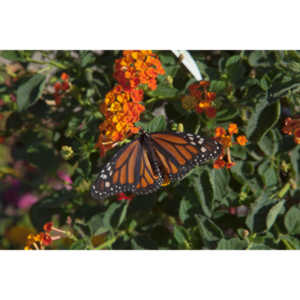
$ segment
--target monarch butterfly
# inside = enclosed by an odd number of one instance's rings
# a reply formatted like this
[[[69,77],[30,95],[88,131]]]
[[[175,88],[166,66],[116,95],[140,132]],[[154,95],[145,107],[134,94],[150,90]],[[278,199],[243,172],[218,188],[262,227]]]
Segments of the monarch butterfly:
[[[148,133],[142,130],[142,134],[136,139],[122,147],[102,169],[91,189],[91,195],[96,199],[101,200],[122,192],[129,192],[137,195],[142,194],[147,194],[156,191],[162,186],[175,181],[180,180],[194,167],[203,163],[208,160],[217,158],[221,152],[222,146],[212,138],[205,138],[195,134],[174,132],[164,132]]]

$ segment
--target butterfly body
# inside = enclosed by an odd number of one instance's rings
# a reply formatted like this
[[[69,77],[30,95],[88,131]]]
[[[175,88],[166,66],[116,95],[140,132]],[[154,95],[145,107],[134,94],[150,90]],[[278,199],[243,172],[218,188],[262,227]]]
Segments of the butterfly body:
[[[168,183],[180,180],[193,168],[211,159],[217,158],[221,152],[222,148],[220,144],[211,138],[205,138],[191,133],[161,132],[151,133],[143,132],[140,136],[131,142],[122,147],[101,170],[96,180],[91,189],[91,193],[94,198],[101,200],[122,192],[129,192],[135,194],[147,194],[156,191],[162,186]]]

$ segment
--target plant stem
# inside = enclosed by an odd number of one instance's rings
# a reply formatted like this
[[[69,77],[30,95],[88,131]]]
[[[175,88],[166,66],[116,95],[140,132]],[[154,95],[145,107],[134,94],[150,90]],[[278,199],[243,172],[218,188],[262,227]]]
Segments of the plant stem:
[[[158,98],[154,97],[149,99],[144,103],[147,105],[156,101],[159,100]]]
[[[100,250],[110,246],[120,237],[126,233],[125,231],[120,231],[117,235],[112,238],[104,243],[92,249],[96,250]]]

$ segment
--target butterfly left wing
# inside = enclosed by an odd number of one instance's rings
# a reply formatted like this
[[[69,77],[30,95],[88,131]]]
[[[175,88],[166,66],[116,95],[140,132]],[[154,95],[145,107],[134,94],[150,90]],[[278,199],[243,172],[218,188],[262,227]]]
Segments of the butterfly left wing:
[[[139,178],[139,174],[137,174],[137,169],[136,164],[138,163],[140,154],[142,149],[139,139],[136,139],[119,150],[113,157],[101,170],[95,182],[91,188],[91,195],[95,198],[99,200],[104,199],[110,196],[123,192],[134,192],[136,184]]]
[[[220,154],[222,150],[222,146],[212,138],[206,138],[199,135],[189,133],[165,132],[160,132],[156,133],[152,133],[151,135],[154,151],[160,162],[162,168],[171,181],[176,181],[182,179],[192,168],[209,160],[217,158]]]
[[[145,147],[141,143],[139,138],[120,149],[113,157],[101,170],[95,182],[91,188],[91,193],[94,198],[100,200],[122,192],[127,192],[137,194],[145,194],[153,192],[161,187],[162,178],[158,168],[153,169],[154,166]]]

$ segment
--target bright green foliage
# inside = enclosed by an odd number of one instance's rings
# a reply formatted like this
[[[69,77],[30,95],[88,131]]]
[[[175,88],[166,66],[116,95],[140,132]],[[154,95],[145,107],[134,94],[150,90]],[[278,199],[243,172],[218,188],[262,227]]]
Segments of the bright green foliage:
[[[52,243],[48,248],[61,249],[237,249],[259,250],[274,249],[300,249],[300,146],[295,144],[292,136],[284,135],[282,131],[285,118],[299,114],[300,96],[300,51],[190,51],[204,78],[210,82],[210,90],[216,93],[215,106],[217,110],[216,118],[208,118],[204,115],[182,109],[181,98],[188,93],[188,86],[195,81],[170,51],[157,52],[167,74],[158,76],[157,88],[153,91],[144,89],[144,104],[146,109],[137,125],[150,132],[176,129],[179,123],[183,124],[185,132],[197,132],[204,136],[213,136],[216,127],[221,126],[227,129],[229,123],[237,123],[240,134],[246,135],[248,142],[245,147],[236,144],[231,147],[231,154],[235,165],[229,169],[214,169],[212,162],[194,169],[180,182],[164,187],[152,194],[134,197],[131,201],[119,200],[115,197],[99,202],[91,198],[89,190],[101,165],[112,157],[118,147],[108,151],[104,158],[100,158],[99,151],[95,147],[99,133],[98,125],[105,119],[99,111],[99,105],[116,82],[113,76],[114,61],[123,54],[118,51],[2,51],[0,67],[0,136],[6,139],[0,146],[0,178],[1,216],[0,221],[1,249],[23,249],[22,241],[11,233],[13,228],[20,226],[36,232],[41,231],[46,222],[53,221],[56,227],[67,231],[65,238]],[[69,75],[70,89],[63,95],[59,108],[55,106],[53,86],[64,72]],[[19,206],[18,197],[25,194],[34,195],[38,201],[26,208]],[[61,155],[63,146],[71,147],[72,154],[67,160]],[[19,193],[17,199],[10,190],[13,177],[19,182],[15,190]],[[22,71],[14,71],[15,66]],[[14,66],[7,69],[7,64]]]

